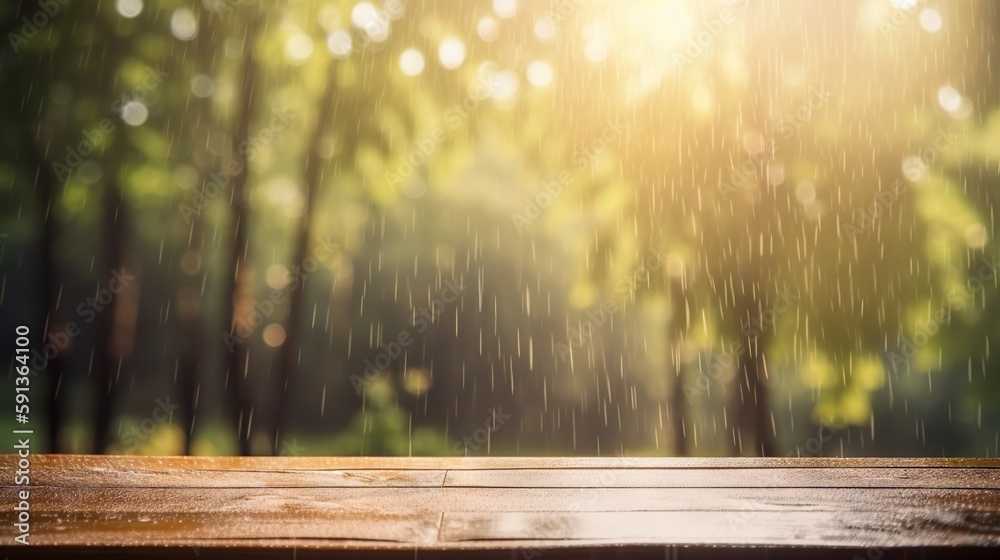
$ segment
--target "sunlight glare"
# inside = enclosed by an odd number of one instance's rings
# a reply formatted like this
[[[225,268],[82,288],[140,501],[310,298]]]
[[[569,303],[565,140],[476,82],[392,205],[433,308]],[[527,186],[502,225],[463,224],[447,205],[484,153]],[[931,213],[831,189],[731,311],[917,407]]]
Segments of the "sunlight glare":
[[[517,75],[509,70],[505,70],[497,73],[491,76],[491,82],[494,86],[491,92],[491,96],[494,100],[501,101],[512,99],[517,93],[519,86],[519,81]]]
[[[186,41],[194,39],[198,33],[197,20],[193,12],[186,8],[179,8],[173,12],[170,22],[171,32],[178,39]]]
[[[543,87],[547,86],[552,82],[553,76],[553,71],[551,67],[547,62],[540,60],[536,60],[529,64],[526,72],[529,83],[536,87]]]
[[[518,4],[517,0],[494,0],[493,5],[493,10],[495,14],[501,18],[508,19],[515,16],[518,8]]]
[[[942,28],[943,22],[942,18],[939,12],[932,8],[928,8],[921,11],[919,18],[921,26],[926,30],[933,33],[937,32]]]
[[[465,58],[466,51],[464,43],[456,37],[449,37],[443,40],[439,48],[438,56],[440,64],[447,69],[453,69],[457,68],[461,65]]]
[[[939,89],[938,94],[938,100],[941,107],[950,113],[954,113],[961,108],[963,96],[953,87],[949,85]]]
[[[139,100],[131,100],[124,104],[121,110],[121,117],[124,122],[131,126],[139,126],[143,124],[147,121],[149,114],[147,106]]]
[[[116,9],[120,15],[126,18],[135,18],[143,11],[143,0],[116,0]]]
[[[191,90],[194,95],[201,98],[206,98],[210,96],[214,90],[214,82],[210,76],[202,74],[198,74],[191,79]]]
[[[533,29],[535,36],[540,40],[544,42],[552,41],[556,34],[556,25],[552,18],[546,15],[539,18],[535,21]]]
[[[294,34],[285,41],[285,48],[286,60],[293,65],[301,65],[311,56],[314,47],[312,39],[303,33],[299,32]]]
[[[586,42],[584,53],[588,60],[596,63],[601,62],[607,57],[609,47],[606,40],[602,37],[596,36]]]
[[[347,31],[343,29],[338,29],[329,34],[327,41],[327,47],[329,51],[334,57],[342,59],[347,58],[352,51],[353,46],[351,34]]]
[[[425,60],[423,54],[418,50],[414,48],[409,48],[402,53],[399,60],[401,71],[408,76],[417,76],[423,71],[425,64]]]
[[[477,27],[478,36],[483,40],[487,42],[495,41],[499,36],[499,26],[497,20],[490,16],[485,16],[479,20]]]

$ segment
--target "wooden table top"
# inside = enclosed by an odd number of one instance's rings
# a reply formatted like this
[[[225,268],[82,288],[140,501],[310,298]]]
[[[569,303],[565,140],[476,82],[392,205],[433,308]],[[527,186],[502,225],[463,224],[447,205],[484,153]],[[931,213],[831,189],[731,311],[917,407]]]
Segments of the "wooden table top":
[[[18,531],[10,521],[0,525],[0,555],[46,557],[56,552],[93,553],[103,558],[127,552],[174,557],[307,557],[335,550],[379,556],[434,557],[561,558],[585,550],[631,557],[718,557],[751,547],[770,558],[812,547],[810,556],[854,559],[847,547],[875,560],[929,546],[948,557],[960,551],[970,557],[991,557],[1000,543],[1000,459],[824,459],[512,458],[241,458],[78,456],[31,456],[29,486],[14,485],[17,456],[0,456],[4,520],[12,519],[22,490],[29,490],[30,548],[14,544]]]

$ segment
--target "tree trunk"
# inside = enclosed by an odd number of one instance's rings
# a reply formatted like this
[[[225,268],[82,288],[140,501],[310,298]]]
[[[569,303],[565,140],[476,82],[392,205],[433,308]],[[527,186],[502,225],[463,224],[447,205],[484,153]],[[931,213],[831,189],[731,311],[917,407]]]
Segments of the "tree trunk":
[[[59,275],[56,248],[59,232],[53,212],[56,201],[56,182],[49,167],[45,164],[45,158],[37,152],[36,139],[26,135],[25,144],[31,166],[35,168],[35,183],[39,190],[40,197],[38,218],[42,225],[39,300],[42,314],[45,320],[39,344],[44,344],[48,339],[47,332],[56,332],[59,323],[57,305],[62,286],[58,281]],[[42,374],[48,383],[49,424],[47,433],[50,453],[60,453],[65,451],[59,440],[63,419],[63,410],[58,398],[64,375],[66,355],[70,350],[71,346],[63,350],[56,347],[57,353],[46,361],[43,370],[37,373]]]
[[[766,383],[766,365],[764,353],[772,338],[770,329],[764,328],[756,329],[751,326],[749,336],[743,339],[744,351],[739,357],[737,376],[739,390],[733,396],[737,413],[737,428],[739,435],[737,442],[737,454],[749,451],[764,457],[775,456],[774,435]],[[758,319],[759,313],[749,316],[745,315],[741,317],[753,321]]]
[[[770,412],[768,394],[763,375],[763,360],[759,355],[749,359],[745,367],[746,383],[741,385],[741,397],[744,401],[741,418],[741,425],[747,426],[752,425],[754,430],[756,447],[754,451],[764,457],[775,456],[773,431],[770,419]]]
[[[179,407],[184,435],[184,455],[191,455],[193,432],[198,410],[198,399],[202,380],[205,330],[203,323],[204,317],[203,293],[206,271],[204,227],[201,211],[192,217],[188,234],[187,252],[182,256],[181,277],[176,295],[180,350],[175,367],[175,380],[180,394]],[[214,74],[215,43],[211,39],[222,31],[216,19],[206,21],[206,33],[195,38],[195,52],[203,74]],[[208,159],[195,158],[195,164],[200,179],[198,183],[202,189],[211,180],[212,162]],[[210,99],[201,106],[200,121],[206,123],[217,123]],[[203,136],[195,138],[196,142],[210,142],[212,132],[208,132]],[[191,259],[185,268],[183,259]]]
[[[292,267],[303,266],[308,257],[307,253],[313,230],[315,201],[322,181],[324,168],[324,159],[322,155],[322,142],[333,115],[337,89],[335,83],[336,59],[331,59],[326,73],[328,77],[318,103],[317,120],[306,154],[306,161],[304,167],[304,182],[306,193],[304,216],[295,243]],[[286,322],[286,337],[280,352],[279,368],[273,392],[277,401],[275,424],[275,452],[277,452],[278,440],[281,431],[287,427],[289,404],[289,387],[299,366],[299,358],[302,344],[301,337],[301,318],[307,286],[304,281],[298,288],[290,293],[288,314]]]
[[[134,301],[122,301],[132,297],[137,287],[132,283],[122,286],[118,293],[113,293],[111,302],[99,313],[93,370],[89,373],[95,376],[98,392],[98,401],[95,413],[94,429],[92,434],[91,453],[103,454],[111,442],[110,431],[119,375],[124,361],[130,353],[134,335],[134,317],[129,318]],[[124,270],[131,275],[136,273],[124,268],[125,240],[129,234],[126,219],[126,211],[120,186],[112,183],[106,187],[103,204],[103,246],[105,250],[104,269],[100,289],[109,289],[107,279],[116,271]]]
[[[682,457],[687,455],[687,445],[684,422],[687,407],[686,402],[687,397],[684,391],[683,367],[676,345],[681,344],[686,327],[685,320],[686,302],[684,296],[682,280],[674,278],[668,281],[669,299],[671,309],[669,315],[670,319],[668,347],[675,374],[675,385],[670,398],[671,418],[673,428],[675,451],[675,455]]]
[[[231,177],[232,197],[230,201],[232,250],[228,264],[229,292],[224,305],[223,317],[229,324],[229,335],[235,335],[237,313],[240,309],[238,300],[244,283],[246,256],[248,248],[248,215],[245,198],[245,191],[248,174],[248,160],[239,147],[249,140],[249,133],[255,110],[256,98],[255,86],[258,70],[254,55],[255,41],[263,19],[259,14],[248,24],[244,41],[243,84],[232,142],[232,158],[225,163],[227,170],[231,164],[238,172]],[[241,344],[227,345],[223,340],[224,363],[228,364],[225,382],[226,391],[237,432],[240,454],[250,456],[250,419],[252,411],[245,388],[246,348]]]

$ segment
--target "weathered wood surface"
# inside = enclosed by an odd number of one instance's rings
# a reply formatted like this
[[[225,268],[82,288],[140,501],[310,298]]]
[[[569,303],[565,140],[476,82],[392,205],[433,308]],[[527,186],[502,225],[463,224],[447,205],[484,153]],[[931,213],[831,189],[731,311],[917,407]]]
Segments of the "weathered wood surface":
[[[107,556],[149,547],[141,553],[206,558],[275,555],[292,558],[330,549],[405,557],[434,555],[505,554],[504,558],[560,557],[585,548],[619,556],[698,557],[703,547],[712,547],[714,557],[735,553],[739,547],[759,547],[773,558],[805,545],[851,560],[857,550],[862,558],[910,557],[925,546],[918,557],[953,556],[988,557],[1000,543],[1000,460],[964,459],[808,459],[356,458],[149,458],[94,456],[33,456],[31,466],[31,547],[12,547],[15,529],[9,521],[0,526],[2,555],[48,558],[53,552]],[[11,519],[18,491],[10,474],[0,484],[0,500],[7,519]],[[0,456],[3,473],[14,473],[15,456]]]

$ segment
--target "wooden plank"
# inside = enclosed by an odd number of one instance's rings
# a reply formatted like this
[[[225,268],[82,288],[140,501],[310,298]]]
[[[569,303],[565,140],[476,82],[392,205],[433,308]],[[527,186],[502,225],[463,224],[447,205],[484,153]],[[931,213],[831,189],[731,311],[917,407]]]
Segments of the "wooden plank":
[[[356,470],[432,470],[585,469],[627,468],[632,469],[717,469],[790,467],[798,469],[819,468],[918,468],[922,467],[1000,469],[1000,459],[962,458],[958,459],[878,458],[624,458],[617,457],[583,458],[446,457],[442,458],[407,457],[159,457],[69,455],[37,455],[32,457],[32,467],[43,481],[48,476],[61,477],[69,473],[84,471],[89,476],[100,476],[103,472],[115,476],[121,473],[156,470],[161,472],[201,470],[236,471]],[[16,456],[0,454],[0,468],[11,468],[16,462]],[[0,484],[10,484],[10,480],[0,480]]]
[[[436,487],[443,486],[494,487],[591,488],[608,487],[624,488],[685,487],[817,487],[952,488],[982,489],[992,488],[1000,474],[988,469],[950,468],[875,468],[868,469],[819,467],[807,469],[772,468],[768,469],[579,469],[427,470],[358,469],[354,470],[255,470],[119,469],[72,468],[36,470],[31,482],[33,486],[90,487],[190,487],[194,474],[200,487],[258,488],[263,487]]]
[[[54,512],[41,512],[34,518],[31,536],[34,545],[85,546],[135,546],[155,544],[183,547],[254,540],[261,545],[274,545],[290,539],[325,541],[365,541],[409,547],[434,545],[439,531],[440,513],[367,513],[363,515],[345,515],[343,511],[309,512],[254,511],[190,512],[120,512],[95,514],[80,510]]]
[[[575,469],[467,470],[448,471],[444,486],[530,488],[746,488],[750,487],[773,488],[789,487],[806,488],[938,488],[987,489],[997,487],[1000,474],[990,469],[952,468],[819,468],[806,469],[780,468],[704,469],[602,469],[580,470]]]
[[[991,548],[953,547],[844,548],[760,547],[700,547],[629,545],[614,546],[606,543],[595,543],[585,549],[552,545],[530,548],[503,547],[503,541],[446,550],[385,548],[381,547],[361,548],[351,546],[372,543],[340,541],[333,547],[303,539],[286,541],[280,546],[267,547],[251,541],[231,546],[202,546],[178,549],[148,546],[134,547],[62,547],[59,556],[76,560],[115,560],[119,559],[166,560],[329,560],[333,558],[384,560],[630,560],[802,560],[804,556],[810,560],[954,560],[958,558],[973,560],[995,560],[996,550]],[[52,547],[31,547],[19,550],[11,559],[51,559]]]
[[[64,457],[32,456],[31,518],[33,543],[51,552],[106,550],[99,547],[156,546],[168,551],[203,550],[206,558],[228,550],[285,550],[292,546],[318,550],[386,551],[465,551],[638,546],[876,547],[902,551],[925,546],[1000,546],[1000,465],[997,461],[897,460],[777,460],[545,459],[215,458]],[[12,512],[19,490],[9,478],[0,485],[0,507]],[[9,523],[0,525],[0,543],[11,543],[16,529]],[[0,467],[12,469],[16,458],[4,455]],[[0,557],[16,550],[0,546]]]
[[[762,546],[783,545],[833,547],[1000,546],[1000,516],[973,518],[970,514],[911,512],[845,512],[610,512],[538,513],[514,512],[419,515],[344,516],[335,514],[299,516],[291,524],[285,516],[266,514],[205,513],[195,514],[117,514],[97,524],[88,516],[42,513],[37,516],[31,538],[34,546],[120,546],[167,545],[174,547],[237,545],[253,541],[259,546],[278,546],[288,541],[308,541],[334,548],[405,548],[438,549],[461,548],[529,548],[571,544],[575,546],[607,545]]]
[[[30,486],[67,487],[71,488],[88,487],[186,488],[191,487],[207,488],[328,487],[439,487],[443,485],[446,471],[442,470],[282,470],[188,470],[175,468],[125,469],[112,470],[87,468],[69,468],[64,470],[57,467],[36,470]]]
[[[213,488],[208,491],[204,488],[63,488],[41,487],[32,489],[31,511],[89,515],[96,522],[106,515],[135,513],[160,514],[231,512],[254,513],[285,512],[290,516],[332,513],[355,516],[397,511],[421,513],[466,512],[701,511],[891,511],[902,509],[959,512],[975,511],[1000,513],[1000,490],[751,488],[467,488]],[[0,488],[0,508],[10,511],[16,503],[16,488]]]
[[[794,543],[798,546],[883,547],[942,545],[947,546],[977,545],[1000,546],[1000,515],[972,520],[969,516],[954,514],[928,515],[924,513],[856,512],[757,512],[741,515],[719,512],[616,512],[538,513],[494,513],[488,514],[446,513],[443,519],[440,541],[517,541],[558,540],[597,543],[608,541],[620,544],[723,545],[773,545],[777,543]]]
[[[557,543],[587,546],[598,544],[632,545],[643,544],[699,546],[773,546],[777,544],[804,546],[840,547],[959,546],[1000,546],[1000,516],[985,517],[964,513],[820,511],[690,512],[512,512],[466,513],[383,515],[343,515],[342,511],[295,516],[294,521],[273,511],[265,513],[120,513],[104,517],[98,522],[87,514],[38,513],[31,539],[36,546],[132,546],[158,544],[176,547],[227,545],[255,541],[260,546],[275,546],[290,540],[306,540],[336,548],[354,541],[353,547],[446,549],[456,544],[465,547],[540,547]]]

